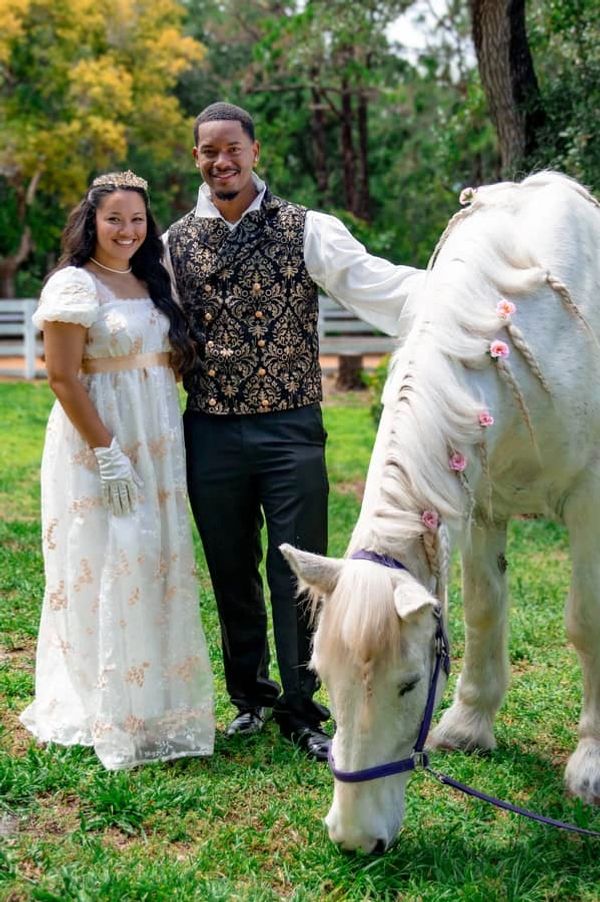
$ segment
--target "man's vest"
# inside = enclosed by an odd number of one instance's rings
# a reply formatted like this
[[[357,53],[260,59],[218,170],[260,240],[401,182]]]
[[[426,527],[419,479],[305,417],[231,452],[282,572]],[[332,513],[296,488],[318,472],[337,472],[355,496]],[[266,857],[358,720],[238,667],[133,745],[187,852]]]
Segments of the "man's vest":
[[[304,260],[304,230],[306,209],[271,195],[268,188],[260,208],[245,215],[232,231],[221,218],[198,218],[192,211],[169,228],[169,249],[179,295],[193,335],[205,343],[205,358],[197,369],[183,380],[188,396],[188,409],[217,414],[255,414],[297,408],[320,401],[322,396],[318,343],[318,302],[317,287],[308,274]]]

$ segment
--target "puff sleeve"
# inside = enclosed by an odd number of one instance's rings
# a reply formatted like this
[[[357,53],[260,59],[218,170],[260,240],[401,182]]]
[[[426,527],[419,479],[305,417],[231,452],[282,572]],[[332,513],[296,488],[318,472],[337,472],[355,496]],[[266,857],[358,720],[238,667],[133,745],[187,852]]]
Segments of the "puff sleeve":
[[[91,276],[85,269],[69,266],[54,273],[47,282],[42,290],[38,307],[31,318],[38,329],[42,330],[45,322],[54,321],[78,324],[89,328],[97,317],[99,306],[95,285]]]

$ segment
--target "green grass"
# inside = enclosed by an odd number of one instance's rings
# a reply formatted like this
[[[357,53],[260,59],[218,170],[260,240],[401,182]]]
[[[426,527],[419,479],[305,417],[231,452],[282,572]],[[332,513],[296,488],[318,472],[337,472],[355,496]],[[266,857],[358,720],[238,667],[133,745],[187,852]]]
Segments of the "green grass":
[[[45,384],[0,384],[0,411],[4,437],[0,449],[0,692],[0,899],[13,902],[24,900],[125,902],[181,900],[267,902],[274,900],[390,900],[415,902],[449,900],[544,902],[591,902],[600,898],[600,841],[573,836],[519,819],[458,795],[422,774],[413,777],[408,790],[405,826],[397,844],[382,858],[343,855],[328,840],[321,822],[330,802],[332,780],[326,768],[304,758],[281,739],[271,723],[262,734],[247,741],[224,740],[222,730],[232,713],[224,690],[216,615],[202,554],[198,546],[202,611],[216,677],[218,737],[213,759],[191,759],[114,774],[104,772],[90,749],[35,746],[16,718],[32,693],[35,640],[43,582],[38,515],[38,471],[45,420],[52,400]],[[552,816],[600,829],[600,814],[563,795],[562,770],[574,743],[581,688],[579,666],[563,635],[563,603],[569,579],[568,545],[564,530],[543,520],[522,520],[512,524],[509,551],[512,604],[511,631],[512,686],[497,723],[498,750],[488,757],[436,754],[433,766],[488,792]],[[364,394],[329,400],[325,408],[331,485],[330,552],[342,553],[359,508],[359,497],[374,435]],[[454,565],[451,605],[454,675],[443,704],[448,704],[463,648],[458,563]]]

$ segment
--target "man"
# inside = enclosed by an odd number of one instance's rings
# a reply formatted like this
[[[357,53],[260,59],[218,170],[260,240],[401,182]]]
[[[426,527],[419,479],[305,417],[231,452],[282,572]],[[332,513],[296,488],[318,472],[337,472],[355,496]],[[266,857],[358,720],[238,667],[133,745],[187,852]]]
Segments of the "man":
[[[227,690],[238,713],[226,731],[229,736],[259,732],[271,710],[282,734],[316,760],[326,760],[329,738],[320,726],[330,713],[312,698],[318,683],[309,666],[311,630],[305,606],[297,600],[294,579],[278,547],[283,541],[322,555],[326,551],[328,486],[324,455],[325,439],[320,408],[321,390],[317,325],[319,288],[383,330],[397,335],[401,310],[417,271],[371,257],[335,217],[310,211],[274,196],[253,171],[260,155],[252,120],[246,111],[226,103],[211,104],[195,121],[193,157],[203,179],[195,209],[170,227],[166,240],[177,291],[196,337],[204,343],[205,355],[198,371],[184,380],[188,396],[184,420],[190,502],[203,544],[219,612]],[[268,536],[266,571],[270,591],[276,650],[283,691],[269,676],[267,618],[259,567],[263,516]]]

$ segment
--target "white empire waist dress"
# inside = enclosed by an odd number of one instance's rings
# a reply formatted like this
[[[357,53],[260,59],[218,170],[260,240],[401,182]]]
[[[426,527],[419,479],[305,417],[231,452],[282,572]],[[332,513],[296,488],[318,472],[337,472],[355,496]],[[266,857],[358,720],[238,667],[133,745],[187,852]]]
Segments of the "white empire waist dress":
[[[190,525],[187,504],[184,450],[176,383],[171,368],[150,362],[169,351],[168,322],[148,298],[121,299],[83,268],[68,267],[54,274],[45,286],[33,321],[41,328],[46,320],[77,323],[88,328],[83,363],[98,358],[138,358],[136,367],[80,376],[103,422],[132,461],[143,482],[136,512],[118,518],[105,509],[95,457],[56,401],[49,418],[42,461],[42,536],[46,585],[37,648],[35,701],[21,714],[22,723],[41,741],[92,746],[105,768],[116,770],[152,761],[212,753],[214,737],[212,676],[201,622]]]

